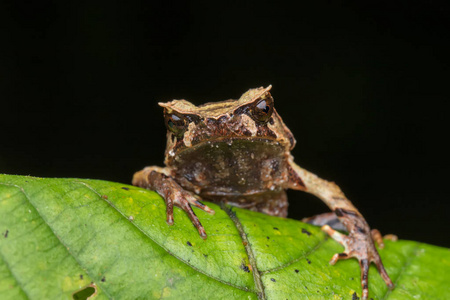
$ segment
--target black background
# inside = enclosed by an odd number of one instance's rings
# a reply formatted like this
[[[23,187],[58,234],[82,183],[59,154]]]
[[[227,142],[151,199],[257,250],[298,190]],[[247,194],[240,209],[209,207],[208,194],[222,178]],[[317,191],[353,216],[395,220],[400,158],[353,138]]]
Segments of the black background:
[[[324,178],[337,182],[374,228],[409,239],[450,247],[448,177],[448,110],[443,106],[449,99],[449,51],[448,10],[433,1],[360,3],[317,1],[294,5],[258,2],[248,3],[224,1],[185,3],[166,1],[99,1],[55,2],[1,1],[0,6],[1,45],[0,50],[0,172],[38,176],[95,178],[129,183],[134,172],[147,165],[162,165],[165,140],[162,112],[156,102],[184,98],[198,104],[237,97],[250,88],[272,85],[277,110],[295,135],[298,143],[293,152],[297,163]],[[290,217],[299,218],[327,211],[325,205],[310,195],[290,191]]]

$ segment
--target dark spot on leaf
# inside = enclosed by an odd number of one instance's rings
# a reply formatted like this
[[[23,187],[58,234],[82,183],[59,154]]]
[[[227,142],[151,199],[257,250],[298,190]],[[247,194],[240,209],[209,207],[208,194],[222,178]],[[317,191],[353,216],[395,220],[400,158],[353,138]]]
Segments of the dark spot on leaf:
[[[272,283],[273,282],[275,282],[277,281],[273,278],[271,278]]]
[[[80,290],[73,293],[72,298],[74,300],[85,300],[90,297],[94,294],[96,293],[96,289],[95,285],[92,285],[85,287]]]
[[[352,278],[351,276],[350,280],[354,280],[353,276]]]
[[[267,248],[268,247],[270,246],[266,244]]]
[[[104,277],[100,280],[103,282],[107,281],[106,280],[105,276],[102,276]]]
[[[7,238],[8,236],[9,230],[6,230],[5,234],[4,232],[4,237]]]
[[[294,272],[299,273],[299,270],[297,269],[294,270],[296,271]]]
[[[130,189],[126,187],[122,187],[123,188],[121,189],[128,190]]]
[[[194,253],[194,250],[191,250],[192,253]]]
[[[268,236],[265,238],[270,239],[270,237]]]
[[[274,230],[280,230],[276,227],[273,227]]]
[[[190,262],[190,259],[188,259],[187,262]]]
[[[307,263],[310,264],[311,264],[311,262],[307,257],[306,259]]]
[[[103,195],[101,196],[103,200],[104,199],[107,200],[108,198],[108,196],[107,195]]]
[[[203,254],[203,255],[206,259],[208,256],[209,255]]]
[[[192,247],[192,244],[188,241],[187,240],[187,245],[191,247]]]
[[[84,275],[80,274],[80,280],[83,280],[83,276]]]
[[[352,296],[352,300],[358,300],[361,298],[357,296],[357,295],[355,291]]]
[[[311,232],[310,232],[307,230],[303,228],[302,228],[301,232],[308,235],[309,236],[311,236]]]
[[[308,290],[307,286],[304,286],[306,290],[307,288]]]
[[[250,271],[247,265],[243,262],[240,267],[242,270],[248,273],[250,272]]]

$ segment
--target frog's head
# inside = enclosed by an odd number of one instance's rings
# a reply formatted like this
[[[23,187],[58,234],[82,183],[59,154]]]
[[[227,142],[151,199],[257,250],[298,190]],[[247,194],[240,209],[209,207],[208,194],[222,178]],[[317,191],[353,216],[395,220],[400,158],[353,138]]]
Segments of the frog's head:
[[[175,100],[165,103],[159,103],[164,109],[165,124],[168,130],[166,154],[173,154],[184,149],[193,147],[206,142],[213,142],[222,141],[227,142],[238,139],[245,139],[251,141],[271,141],[279,143],[287,149],[292,149],[295,144],[295,139],[274,108],[274,101],[269,91],[273,87],[269,86],[249,90],[237,100],[228,100],[208,103],[197,106],[185,100]]]

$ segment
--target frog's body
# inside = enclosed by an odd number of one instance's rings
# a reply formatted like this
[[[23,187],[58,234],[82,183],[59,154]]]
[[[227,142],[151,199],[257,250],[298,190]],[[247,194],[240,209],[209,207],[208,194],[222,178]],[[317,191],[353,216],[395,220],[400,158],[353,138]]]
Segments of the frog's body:
[[[287,161],[284,157],[284,150],[281,145],[270,140],[265,139],[251,140],[235,138],[224,141],[211,141],[201,144],[190,150],[185,150],[171,162],[171,166],[174,170],[174,177],[184,189],[192,190],[198,189],[200,198],[216,202],[226,202],[236,206],[263,212],[267,214],[287,217],[287,200],[284,186],[287,181]]]
[[[383,266],[373,242],[372,237],[382,246],[382,240],[377,230],[371,231],[363,217],[334,183],[323,180],[295,164],[290,152],[295,145],[295,139],[274,108],[269,88],[250,89],[239,99],[205,104],[198,107],[185,100],[176,100],[160,104],[164,109],[166,124],[168,128],[165,167],[148,167],[136,173],[133,179],[133,184],[155,190],[164,198],[167,204],[167,223],[173,224],[173,204],[177,205],[186,211],[202,237],[206,238],[206,232],[189,205],[194,205],[210,213],[214,213],[211,209],[199,202],[197,198],[206,199],[217,202],[224,202],[273,215],[287,216],[287,201],[285,190],[289,188],[306,191],[319,197],[333,210],[339,220],[349,232],[348,237],[337,232],[326,225],[322,229],[345,246],[345,252],[334,256],[331,262],[335,263],[339,258],[355,257],[359,259],[362,272],[363,300],[368,294],[367,278],[369,262],[374,262],[388,285],[393,286]],[[321,223],[320,217],[314,220]]]
[[[185,151],[174,160],[172,165],[175,170],[175,178],[185,178],[192,184],[199,187],[201,191],[199,195],[221,195],[225,196],[248,195],[259,193],[263,193],[268,190],[281,189],[287,178],[283,172],[286,168],[286,162],[283,157],[283,149],[278,145],[265,141],[230,140],[227,142],[209,142],[201,145],[194,151]],[[250,148],[257,151],[249,151]]]

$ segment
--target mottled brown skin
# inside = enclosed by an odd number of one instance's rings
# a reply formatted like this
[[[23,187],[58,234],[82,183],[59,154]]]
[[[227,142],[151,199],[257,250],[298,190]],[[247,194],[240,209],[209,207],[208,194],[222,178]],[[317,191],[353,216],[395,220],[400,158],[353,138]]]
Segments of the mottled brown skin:
[[[312,193],[326,203],[334,213],[334,217],[327,213],[307,220],[319,226],[334,239],[345,247],[344,252],[334,255],[330,263],[334,264],[340,259],[355,257],[360,262],[361,272],[362,298],[368,299],[368,272],[370,263],[374,263],[388,286],[393,289],[393,284],[385,270],[374,244],[374,239],[383,248],[382,235],[376,230],[371,230],[364,218],[345,196],[337,185],[322,179],[295,164],[290,152],[295,145],[295,139],[274,108],[270,87],[253,89],[242,95],[240,99],[205,104],[198,107],[185,100],[177,100],[158,104],[164,108],[164,114],[167,127],[167,142],[165,164],[164,168],[154,166],[145,168],[134,175],[132,184],[157,191],[165,199],[167,206],[167,224],[173,224],[173,206],[176,205],[186,211],[201,236],[206,239],[206,232],[191,207],[191,204],[209,213],[214,214],[213,210],[198,201],[203,199],[215,202],[222,202],[272,215],[286,217],[288,204],[285,190],[289,188]],[[344,226],[349,235],[341,234],[328,226],[334,222]]]

